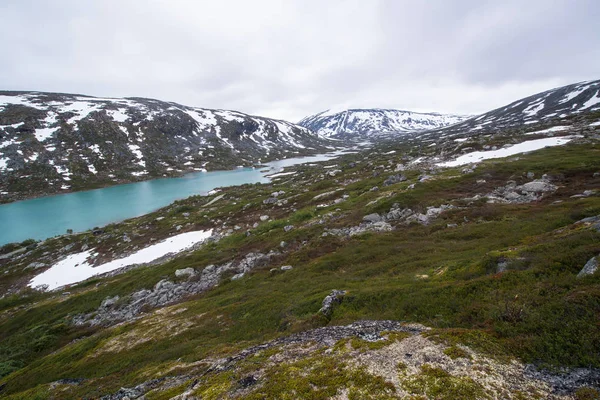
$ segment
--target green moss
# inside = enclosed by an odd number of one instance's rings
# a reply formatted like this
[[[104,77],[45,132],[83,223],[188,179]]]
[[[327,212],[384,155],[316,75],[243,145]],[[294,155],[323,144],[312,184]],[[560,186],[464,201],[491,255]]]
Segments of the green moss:
[[[444,354],[448,356],[453,359],[462,358],[466,358],[470,359],[471,357],[468,352],[467,352],[459,347],[455,346],[450,346],[444,350]]]
[[[474,399],[486,399],[490,398],[483,387],[470,378],[465,376],[460,377],[452,375],[440,368],[434,367],[424,363],[419,374],[406,377],[401,376],[403,388],[412,394],[426,396],[437,400]]]
[[[590,387],[583,387],[576,390],[574,395],[576,400],[599,400],[600,398],[600,393],[597,389]]]

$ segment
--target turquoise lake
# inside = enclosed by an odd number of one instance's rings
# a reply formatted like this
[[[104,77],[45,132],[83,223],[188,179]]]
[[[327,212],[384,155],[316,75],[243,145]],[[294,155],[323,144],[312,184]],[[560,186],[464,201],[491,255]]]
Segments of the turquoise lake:
[[[148,213],[165,206],[176,200],[186,198],[192,195],[205,194],[214,188],[253,183],[265,183],[271,180],[264,175],[276,173],[284,167],[302,163],[324,161],[337,157],[341,152],[329,154],[280,160],[268,163],[269,172],[260,172],[266,169],[241,168],[233,170],[191,173],[177,178],[167,178],[114,186],[100,189],[50,196],[0,205],[0,245],[12,242],[17,242],[31,238],[39,240],[66,233],[67,228],[79,232]]]

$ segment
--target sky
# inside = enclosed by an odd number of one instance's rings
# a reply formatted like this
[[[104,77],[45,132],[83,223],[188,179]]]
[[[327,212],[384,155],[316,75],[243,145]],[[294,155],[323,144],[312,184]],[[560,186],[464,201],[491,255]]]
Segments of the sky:
[[[1,0],[0,5],[0,90],[29,90],[84,94],[105,97],[149,97],[198,107],[230,109],[295,122],[308,115],[329,109],[358,108],[387,108],[461,114],[479,114],[540,91],[584,80],[600,79],[600,1],[594,0],[453,0],[406,1],[402,0],[243,0],[195,1],[173,0]]]

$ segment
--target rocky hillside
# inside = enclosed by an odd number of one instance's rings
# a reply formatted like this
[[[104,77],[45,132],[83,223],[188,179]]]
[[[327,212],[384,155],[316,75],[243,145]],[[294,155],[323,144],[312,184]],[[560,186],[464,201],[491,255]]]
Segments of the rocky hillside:
[[[384,135],[396,136],[403,133],[435,129],[460,122],[469,117],[454,115],[447,115],[435,113],[421,113],[390,109],[351,109],[340,111],[330,110],[304,118],[298,124],[325,136],[339,139],[346,138],[363,138],[378,137]]]
[[[118,99],[99,98],[68,94],[29,92],[0,92],[0,201],[4,202],[40,195],[109,185],[156,177],[176,175],[191,171],[229,169],[239,166],[248,166],[273,159],[322,152],[331,149],[331,143],[307,129],[287,122],[248,115],[233,111],[195,108],[157,100],[136,98]]]

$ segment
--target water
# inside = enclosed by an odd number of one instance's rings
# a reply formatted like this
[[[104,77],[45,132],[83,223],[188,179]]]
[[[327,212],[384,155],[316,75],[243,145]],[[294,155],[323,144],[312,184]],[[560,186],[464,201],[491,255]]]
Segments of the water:
[[[17,242],[31,238],[40,240],[66,233],[66,229],[72,229],[76,232],[84,231],[99,226],[146,214],[165,206],[176,200],[199,194],[205,194],[212,189],[250,183],[265,183],[270,181],[265,175],[279,171],[284,167],[302,163],[324,161],[337,157],[342,151],[329,154],[280,160],[269,163],[269,172],[260,172],[264,169],[242,168],[229,171],[197,172],[176,178],[165,178],[98,189],[39,198],[0,205],[0,245],[12,242]]]

